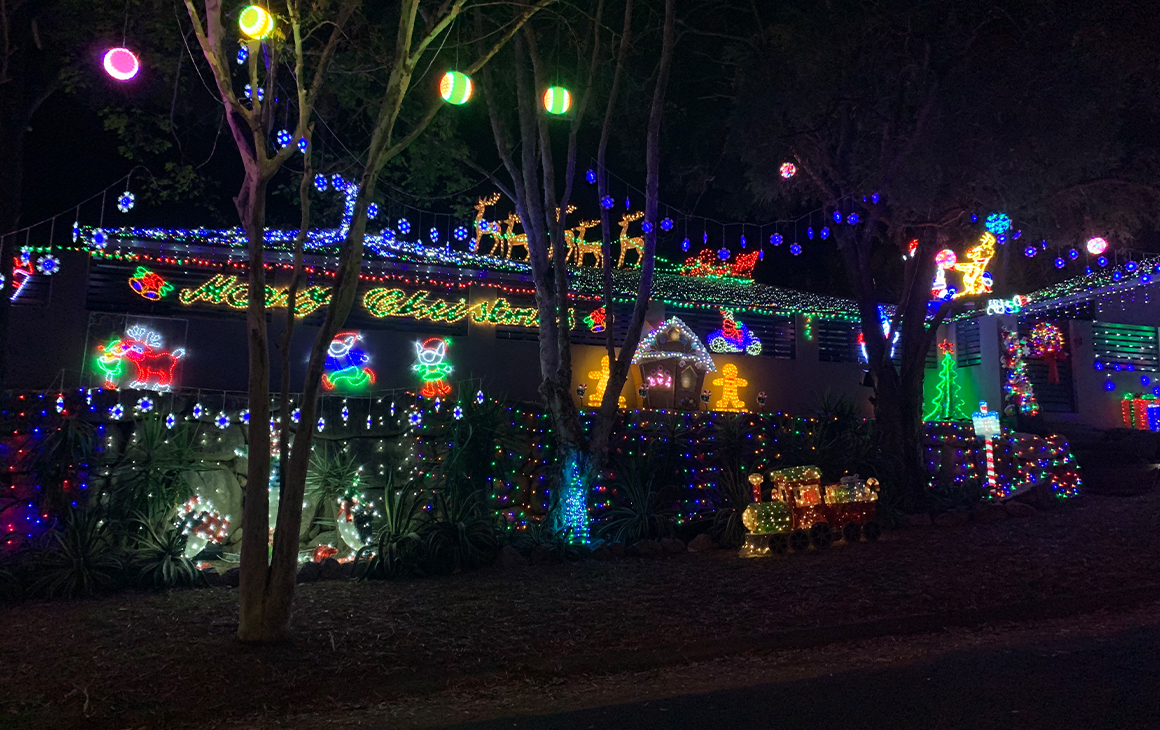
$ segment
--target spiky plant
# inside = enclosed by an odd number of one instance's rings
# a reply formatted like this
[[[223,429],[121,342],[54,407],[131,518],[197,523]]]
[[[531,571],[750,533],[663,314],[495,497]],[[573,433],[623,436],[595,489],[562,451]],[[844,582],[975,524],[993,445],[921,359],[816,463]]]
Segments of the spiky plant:
[[[619,458],[614,465],[614,476],[609,485],[613,491],[613,506],[603,514],[598,527],[598,534],[605,539],[614,542],[634,542],[641,539],[670,536],[677,513],[665,502],[663,456],[646,448],[643,456]]]
[[[167,589],[183,586],[191,586],[205,581],[203,577],[193,561],[185,557],[188,536],[179,527],[167,524],[159,526],[153,524],[143,515],[138,515],[134,521],[140,528],[129,564],[135,570],[137,583],[144,587]]]
[[[51,598],[74,598],[91,596],[98,592],[114,588],[120,583],[124,572],[124,563],[117,551],[104,521],[95,510],[79,510],[70,513],[61,526],[49,531],[42,539],[42,544],[32,555],[32,569],[37,577],[28,590],[31,594]]]

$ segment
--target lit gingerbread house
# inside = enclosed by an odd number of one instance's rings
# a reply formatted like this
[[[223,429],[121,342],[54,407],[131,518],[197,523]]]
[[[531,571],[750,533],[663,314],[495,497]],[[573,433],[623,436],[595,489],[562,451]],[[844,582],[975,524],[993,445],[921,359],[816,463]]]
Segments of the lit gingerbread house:
[[[709,352],[697,335],[676,316],[667,320],[643,337],[633,359],[639,370],[640,379],[645,393],[643,400],[645,407],[657,409],[695,410],[701,409],[701,395],[705,373],[717,370]]]

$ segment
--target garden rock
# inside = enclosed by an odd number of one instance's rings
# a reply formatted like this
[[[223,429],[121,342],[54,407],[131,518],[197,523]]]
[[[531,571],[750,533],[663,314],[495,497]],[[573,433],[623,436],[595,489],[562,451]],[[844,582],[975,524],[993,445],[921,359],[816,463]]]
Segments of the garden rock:
[[[1143,459],[1149,461],[1160,458],[1160,433],[1149,431],[1136,430],[1123,438],[1119,444],[1120,449],[1127,454],[1134,454]]]
[[[971,514],[971,518],[976,521],[983,522],[989,522],[1007,519],[1009,515],[1004,507],[1000,505],[987,504],[977,506]]]
[[[321,579],[321,567],[318,563],[308,562],[303,565],[299,570],[297,574],[296,583],[302,583],[314,582]]]
[[[528,566],[528,560],[513,547],[510,545],[505,545],[500,551],[496,561],[495,565],[505,571],[512,570],[517,570]]]
[[[1030,505],[1015,501],[1006,503],[1005,508],[1007,512],[1011,517],[1022,518],[1034,516],[1038,511]]]
[[[687,548],[689,552],[701,552],[713,550],[716,547],[711,537],[706,533],[701,533],[688,543]]]
[[[608,562],[614,560],[615,558],[610,548],[606,545],[601,545],[592,551],[591,556],[595,561]]]
[[[240,568],[237,567],[227,570],[223,576],[223,579],[226,585],[232,587],[238,587],[240,579]]]
[[[343,566],[334,558],[326,558],[319,564],[320,568],[320,575],[322,580],[338,580],[344,578]]]
[[[211,587],[219,587],[224,585],[225,583],[223,576],[216,571],[213,567],[200,571],[207,585]]]
[[[675,538],[661,538],[660,543],[661,547],[668,553],[674,554],[686,552],[686,545],[682,540]]]
[[[933,521],[935,525],[946,527],[960,525],[966,523],[969,519],[969,513],[959,510],[955,510],[938,514]]]
[[[636,557],[649,558],[657,558],[662,557],[665,553],[665,549],[659,542],[649,539],[645,539],[633,544],[628,550],[629,555]]]
[[[928,526],[932,525],[932,520],[930,515],[925,513],[905,515],[905,524],[912,527],[923,526]]]

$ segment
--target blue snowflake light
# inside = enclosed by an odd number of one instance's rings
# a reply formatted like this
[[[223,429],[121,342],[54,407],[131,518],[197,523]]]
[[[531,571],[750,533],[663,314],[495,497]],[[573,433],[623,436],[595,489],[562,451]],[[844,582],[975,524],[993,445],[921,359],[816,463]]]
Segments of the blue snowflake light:
[[[299,139],[297,146],[300,153],[305,154],[307,151],[309,143],[307,139],[304,137]]]
[[[301,413],[300,409],[296,408],[291,412],[291,418],[292,422],[296,424],[300,422]]]
[[[47,275],[52,275],[56,273],[60,270],[60,260],[51,254],[47,254],[37,259],[36,268],[40,273]]]
[[[459,226],[454,229],[453,236],[459,241],[463,241],[467,239],[469,234],[468,229],[464,226]]]
[[[673,228],[674,224],[671,218],[666,218],[661,220],[660,226],[663,231],[669,231]]]
[[[649,221],[643,221],[641,225],[642,225],[642,230],[644,233],[648,233],[652,231],[653,227],[652,223]]]
[[[404,218],[402,218],[397,221],[397,226],[399,233],[405,235],[410,233],[411,226],[408,220]]]
[[[241,411],[239,415],[240,421],[244,424],[248,424],[250,421],[250,413],[248,409]]]
[[[214,421],[215,425],[220,429],[226,429],[230,424],[230,419],[228,415],[224,412],[219,412]]]
[[[287,130],[284,129],[277,132],[276,136],[276,140],[280,148],[285,147],[291,143],[293,135]]]
[[[847,224],[854,225],[858,223],[860,219],[859,215],[856,213],[852,213],[847,216]]]
[[[348,407],[344,404],[340,414],[344,423],[348,421],[350,413]]]
[[[1038,249],[1034,246],[1030,245],[1025,248],[1024,252],[1025,256],[1029,258],[1034,257],[1038,253]]]
[[[417,428],[421,426],[422,420],[422,416],[420,411],[413,411],[409,416],[409,422],[411,426]]]
[[[746,237],[742,234],[739,241],[740,245],[743,249],[747,247],[747,241]]]
[[[801,244],[795,243],[790,246],[790,251],[792,255],[796,256],[801,254],[802,250]]]
[[[111,407],[108,412],[110,419],[115,420],[121,419],[124,415],[124,407],[119,403]]]
[[[321,192],[327,190],[328,184],[326,176],[322,174],[317,174],[314,179],[314,183],[317,190]]]
[[[463,411],[461,407],[457,405],[453,410],[452,415],[455,420],[460,420],[463,416]]]
[[[601,201],[601,204],[604,209],[609,209],[613,208],[615,204],[615,200],[610,196],[604,196]]]
[[[586,180],[589,184],[596,184],[596,175],[594,170],[588,169],[585,176]]]
[[[783,235],[775,233],[770,236],[770,243],[775,246],[780,246],[783,242]]]
[[[835,210],[833,214],[833,219],[835,223],[841,223],[842,219],[842,215],[839,210]]]
[[[807,239],[812,240],[814,236],[814,231],[812,227],[808,227],[807,230]]]
[[[718,258],[722,260],[728,260],[730,256],[730,253],[728,249],[723,247],[717,251]]]
[[[243,45],[238,49],[236,60],[239,65],[243,64],[247,61],[248,57],[248,51],[247,46]]]
[[[476,400],[478,404],[484,404],[485,397],[482,391],[483,390],[479,390],[476,395]]]
[[[135,195],[129,191],[125,191],[117,198],[117,208],[120,212],[125,213],[129,212],[135,206]]]
[[[377,217],[379,210],[379,206],[375,203],[369,203],[367,209],[367,215],[369,219],[373,219]]]
[[[175,427],[177,420],[175,414],[171,412],[166,417],[164,422],[167,428],[171,430]]]
[[[199,403],[196,403],[192,410],[192,415],[194,419],[199,419],[203,416],[204,412],[203,406]]]
[[[1057,257],[1055,260],[1055,264],[1056,268],[1060,269],[1064,268],[1066,264],[1065,260],[1061,257]]]
[[[681,246],[682,246],[682,250],[687,252],[689,250],[690,246],[690,242],[688,238],[685,238],[682,243]]]
[[[154,405],[152,400],[146,396],[139,399],[136,405],[137,410],[142,413],[147,413],[153,410]]]
[[[429,231],[429,238],[433,244],[434,243],[438,242],[440,234],[436,227],[432,227]]]
[[[820,236],[823,240],[827,239],[830,233],[830,229],[827,227],[823,227],[820,232]]]
[[[325,424],[325,418],[320,416],[318,420],[316,425],[319,432],[323,431]]]

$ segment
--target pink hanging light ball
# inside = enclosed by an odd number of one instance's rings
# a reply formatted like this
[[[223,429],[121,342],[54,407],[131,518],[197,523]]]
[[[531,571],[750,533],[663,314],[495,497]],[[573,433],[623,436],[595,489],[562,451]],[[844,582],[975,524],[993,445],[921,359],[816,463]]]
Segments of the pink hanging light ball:
[[[1106,251],[1108,244],[1106,240],[1100,237],[1094,237],[1087,241],[1086,246],[1087,251],[1092,255],[1099,255]]]
[[[139,60],[133,52],[126,48],[118,47],[109,50],[104,54],[103,61],[104,69],[110,76],[119,81],[128,81],[136,76],[140,67]]]

